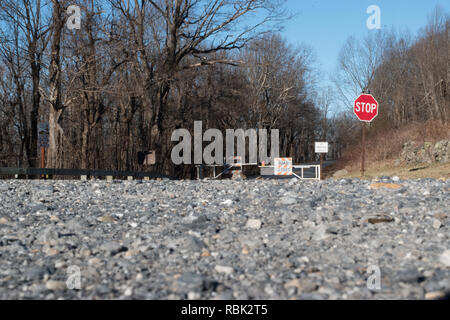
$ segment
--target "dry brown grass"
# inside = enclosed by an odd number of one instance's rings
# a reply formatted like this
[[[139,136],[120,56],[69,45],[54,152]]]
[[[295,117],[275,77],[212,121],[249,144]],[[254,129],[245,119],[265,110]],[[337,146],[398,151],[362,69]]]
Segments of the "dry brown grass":
[[[355,178],[372,179],[376,177],[387,176],[397,176],[403,179],[414,179],[425,178],[442,179],[446,180],[450,179],[450,163],[426,165],[405,165],[395,166],[392,160],[385,161],[381,161],[373,163],[367,167],[364,177],[361,177],[360,169],[359,166],[350,169],[349,173],[339,178]],[[327,176],[331,178],[331,175]]]
[[[430,121],[425,123],[411,123],[400,128],[396,129],[391,129],[379,132],[374,136],[369,133],[366,139],[366,165],[368,168],[378,163],[399,158],[404,144],[409,141],[415,141],[420,143],[429,142],[436,142],[445,139],[450,139],[450,124],[436,121]],[[345,151],[343,157],[338,161],[334,167],[335,170],[344,168],[350,172],[360,167],[361,155],[361,143]]]

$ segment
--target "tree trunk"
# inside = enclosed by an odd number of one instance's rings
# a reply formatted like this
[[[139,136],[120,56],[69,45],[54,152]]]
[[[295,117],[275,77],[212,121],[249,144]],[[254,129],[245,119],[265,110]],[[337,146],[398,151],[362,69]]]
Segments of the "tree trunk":
[[[30,167],[38,167],[39,161],[37,152],[38,118],[39,111],[40,107],[40,100],[41,96],[39,92],[40,76],[40,68],[36,62],[32,62],[31,69],[32,81],[33,85],[32,89],[33,95],[32,109],[30,115],[30,123],[29,144],[27,147],[29,153],[28,156],[28,163]]]
[[[59,125],[60,118],[63,111],[63,107],[61,103],[61,90],[60,92],[61,83],[60,48],[62,31],[64,24],[63,18],[64,14],[63,7],[59,0],[52,0],[53,6],[53,11],[52,15],[53,19],[53,25],[51,47],[51,58],[49,72],[49,102],[50,106],[49,115],[49,147],[47,155],[47,163],[49,167],[57,168],[61,163],[61,144],[63,132]]]
[[[62,165],[62,152],[61,148],[62,142],[62,133],[61,129],[59,125],[60,117],[62,113],[62,110],[56,110],[51,107],[49,114],[49,146],[47,154],[47,167],[52,168],[60,168]]]

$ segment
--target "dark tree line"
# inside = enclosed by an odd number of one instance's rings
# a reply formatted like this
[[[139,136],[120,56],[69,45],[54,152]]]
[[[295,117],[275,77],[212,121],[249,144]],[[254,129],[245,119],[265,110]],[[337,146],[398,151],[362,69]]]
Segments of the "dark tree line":
[[[294,157],[296,163],[314,159],[313,141],[320,136],[321,114],[313,98],[312,53],[306,48],[292,48],[276,33],[286,15],[282,10],[284,0],[262,0],[209,1],[203,0],[80,0],[75,3],[64,0],[0,0],[0,166],[40,166],[37,142],[37,123],[49,122],[50,138],[46,161],[47,167],[129,170],[142,170],[137,161],[138,151],[156,150],[157,165],[147,169],[180,176],[193,176],[192,167],[174,167],[170,159],[172,131],[177,128],[193,129],[193,120],[202,120],[204,130],[211,128],[224,129],[251,128],[280,129],[280,155]],[[67,9],[73,3],[81,8],[81,29],[71,31],[66,27]]]

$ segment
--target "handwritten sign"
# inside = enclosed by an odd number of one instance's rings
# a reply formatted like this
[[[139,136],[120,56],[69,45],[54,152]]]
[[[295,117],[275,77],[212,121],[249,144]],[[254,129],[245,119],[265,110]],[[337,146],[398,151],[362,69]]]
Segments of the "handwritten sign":
[[[275,158],[274,165],[274,174],[280,176],[288,176],[293,175],[292,158]]]

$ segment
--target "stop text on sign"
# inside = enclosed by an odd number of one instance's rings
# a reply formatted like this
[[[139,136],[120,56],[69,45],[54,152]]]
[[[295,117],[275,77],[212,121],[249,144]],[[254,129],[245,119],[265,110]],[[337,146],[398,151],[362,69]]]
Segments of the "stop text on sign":
[[[360,112],[372,113],[376,112],[377,105],[375,103],[371,103],[357,102],[355,107],[355,111],[358,112],[362,111]]]

